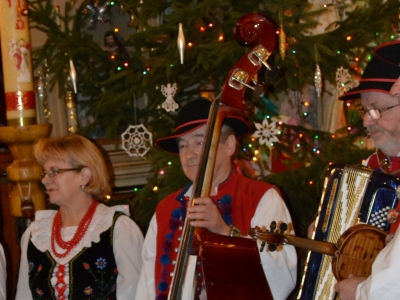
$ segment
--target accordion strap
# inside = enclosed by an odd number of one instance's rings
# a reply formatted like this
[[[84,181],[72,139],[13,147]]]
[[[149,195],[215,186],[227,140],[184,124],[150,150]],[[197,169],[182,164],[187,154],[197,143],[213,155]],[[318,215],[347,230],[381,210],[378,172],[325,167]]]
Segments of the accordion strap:
[[[377,153],[378,162],[380,167],[383,172],[389,174],[391,173],[390,170],[391,163],[390,158],[386,155],[380,150],[378,149],[376,153]]]

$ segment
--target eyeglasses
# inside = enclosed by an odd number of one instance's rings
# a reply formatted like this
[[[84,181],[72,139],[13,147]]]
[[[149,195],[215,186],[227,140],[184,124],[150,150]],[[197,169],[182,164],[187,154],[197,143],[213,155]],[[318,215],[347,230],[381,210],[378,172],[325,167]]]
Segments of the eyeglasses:
[[[366,114],[367,113],[373,120],[377,120],[381,118],[382,117],[382,113],[384,112],[400,105],[400,103],[397,104],[383,109],[378,109],[374,108],[370,109],[366,109],[362,108],[358,111],[362,119],[364,119]]]
[[[69,168],[67,169],[59,169],[53,170],[55,169],[50,169],[49,171],[41,173],[40,176],[41,181],[46,175],[50,178],[52,178],[58,175],[59,174],[69,171],[79,171],[83,169],[81,168]]]

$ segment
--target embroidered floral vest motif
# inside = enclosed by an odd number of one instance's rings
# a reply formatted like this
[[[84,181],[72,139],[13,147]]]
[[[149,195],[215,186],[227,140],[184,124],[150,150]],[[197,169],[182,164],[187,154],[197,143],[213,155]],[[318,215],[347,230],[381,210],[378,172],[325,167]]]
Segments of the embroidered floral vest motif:
[[[118,217],[125,214],[117,211],[114,215],[112,226],[107,230],[100,234],[100,241],[97,243],[92,243],[91,247],[82,249],[68,264],[67,275],[69,279],[69,293],[66,299],[83,300],[91,299],[102,300],[107,300],[116,299],[116,281],[118,273],[113,251],[113,234],[115,223]],[[51,283],[52,274],[57,265],[49,251],[43,252],[39,251],[30,240],[28,247],[27,256],[29,264],[29,284],[33,299],[57,299],[55,290]]]

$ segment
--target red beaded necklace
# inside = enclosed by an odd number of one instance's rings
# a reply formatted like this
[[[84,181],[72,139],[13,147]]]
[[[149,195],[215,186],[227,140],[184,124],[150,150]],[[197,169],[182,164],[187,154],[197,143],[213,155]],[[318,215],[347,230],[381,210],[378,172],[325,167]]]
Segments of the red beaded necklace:
[[[54,218],[52,227],[51,244],[52,250],[55,256],[62,258],[66,256],[72,249],[74,247],[78,244],[85,234],[90,224],[97,207],[98,201],[94,200],[81,220],[76,232],[73,237],[70,241],[64,241],[61,236],[61,215],[59,211],[56,214]],[[55,241],[60,247],[66,251],[63,253],[57,253],[55,246]]]

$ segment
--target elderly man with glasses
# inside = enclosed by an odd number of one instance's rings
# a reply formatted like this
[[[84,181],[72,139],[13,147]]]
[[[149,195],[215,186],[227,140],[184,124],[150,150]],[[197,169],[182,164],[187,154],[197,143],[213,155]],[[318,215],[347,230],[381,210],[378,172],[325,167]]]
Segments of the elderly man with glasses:
[[[368,63],[358,86],[350,90],[338,99],[343,100],[350,100],[360,98],[362,107],[359,111],[365,127],[377,150],[367,161],[366,164],[378,171],[394,175],[400,172],[400,107],[399,103],[400,87],[400,71],[399,64],[387,61],[387,55],[380,55],[380,47],[387,47],[387,43],[375,49],[379,57],[375,57]],[[398,230],[400,205],[391,213],[391,226],[388,244],[379,254],[373,264],[371,275],[367,278],[350,275],[348,279],[343,280],[335,286],[341,300],[389,300],[400,299],[400,278],[398,273],[400,268],[400,234]],[[400,63],[400,50],[397,55]],[[398,93],[392,91],[397,87]]]

